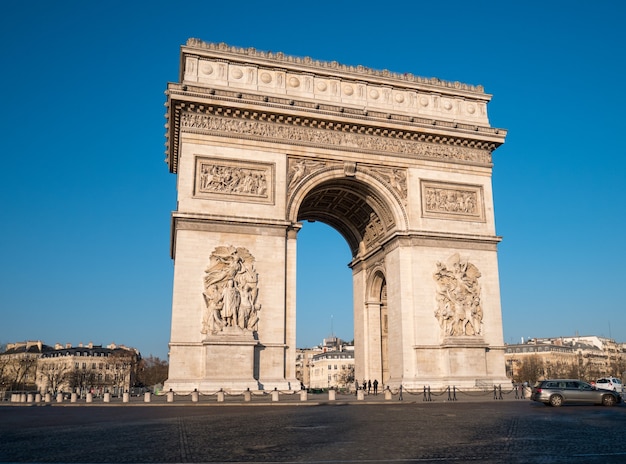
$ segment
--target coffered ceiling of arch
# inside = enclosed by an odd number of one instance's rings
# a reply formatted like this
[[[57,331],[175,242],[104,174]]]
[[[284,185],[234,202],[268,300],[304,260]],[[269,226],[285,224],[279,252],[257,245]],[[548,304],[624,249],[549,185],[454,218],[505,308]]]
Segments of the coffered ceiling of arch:
[[[360,250],[364,251],[376,246],[395,225],[389,218],[393,217],[374,193],[358,182],[343,179],[324,183],[316,187],[307,194],[298,211],[298,221],[319,221],[329,225],[337,230],[347,240],[353,256],[357,256]]]

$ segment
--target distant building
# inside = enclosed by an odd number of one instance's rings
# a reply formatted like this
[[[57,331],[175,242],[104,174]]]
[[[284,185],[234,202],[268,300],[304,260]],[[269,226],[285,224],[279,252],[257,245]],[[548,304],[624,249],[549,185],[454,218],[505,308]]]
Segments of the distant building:
[[[353,388],[354,380],[354,348],[350,349],[345,349],[342,351],[327,351],[314,355],[311,361],[310,374],[310,388],[316,389],[323,388],[330,388],[349,389]]]
[[[526,381],[534,375],[537,379],[559,377],[578,378],[589,381],[593,381],[600,377],[612,375],[622,378],[626,375],[626,344],[618,343],[611,339],[594,336],[577,336],[573,337],[535,338],[519,344],[506,345],[505,358],[507,376],[514,381]]]
[[[64,345],[56,344],[53,348],[38,341],[7,344],[6,352],[0,354],[0,389],[7,391],[37,391],[42,393],[75,392],[81,395],[91,392],[97,395],[108,391],[116,395],[129,390],[135,383],[138,363],[141,357],[137,349],[112,344],[105,347],[93,344],[73,346],[69,344]]]
[[[296,355],[296,376],[306,388],[320,389],[335,388],[350,388],[354,380],[354,346],[334,336],[324,339],[320,345],[312,348],[298,349]]]
[[[0,354],[0,391],[32,391],[36,390],[36,380],[37,364],[38,360],[45,351],[54,349],[40,341],[25,341],[27,342],[8,343],[4,352]]]

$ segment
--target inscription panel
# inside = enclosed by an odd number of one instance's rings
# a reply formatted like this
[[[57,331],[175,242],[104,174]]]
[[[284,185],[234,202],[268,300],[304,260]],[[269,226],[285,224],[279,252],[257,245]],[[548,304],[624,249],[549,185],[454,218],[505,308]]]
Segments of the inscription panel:
[[[444,183],[433,181],[426,181],[421,181],[422,205],[422,215],[424,217],[485,222],[484,209],[483,190],[482,186],[474,185]]]
[[[198,198],[274,204],[274,177],[275,165],[267,163],[232,161],[216,158],[197,156],[196,161],[194,189],[194,197]]]

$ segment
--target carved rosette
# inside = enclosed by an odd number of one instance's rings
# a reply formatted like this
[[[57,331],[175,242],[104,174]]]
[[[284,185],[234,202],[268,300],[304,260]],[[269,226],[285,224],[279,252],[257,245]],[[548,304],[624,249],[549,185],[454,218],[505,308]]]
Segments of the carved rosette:
[[[481,274],[477,267],[468,261],[461,258],[459,254],[455,252],[445,264],[440,262],[436,262],[437,269],[433,276],[437,286],[436,298],[437,308],[434,314],[440,324],[442,337],[457,336],[477,336],[482,335],[482,326],[483,312],[480,297],[481,290],[478,281]]]
[[[258,295],[258,274],[255,269],[255,259],[246,248],[229,246],[217,246],[211,255],[209,265],[205,271],[203,282],[204,291],[203,295],[205,306],[203,313],[201,333],[215,335],[225,331],[256,332],[258,327],[259,318],[258,313],[262,306],[257,303]]]

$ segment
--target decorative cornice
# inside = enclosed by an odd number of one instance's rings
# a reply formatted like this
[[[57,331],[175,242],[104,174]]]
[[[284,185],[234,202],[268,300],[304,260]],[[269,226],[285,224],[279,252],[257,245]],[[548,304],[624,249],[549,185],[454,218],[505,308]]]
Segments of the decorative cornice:
[[[168,127],[167,160],[171,172],[177,172],[179,139],[181,131],[272,142],[286,142],[296,145],[320,147],[343,151],[388,154],[415,159],[435,160],[491,167],[491,152],[502,143],[503,137],[497,134],[497,129],[472,127],[472,137],[461,132],[465,127],[454,127],[458,134],[438,132],[434,127],[441,127],[431,121],[428,125],[423,121],[405,121],[401,127],[386,126],[367,121],[333,119],[313,114],[306,116],[277,112],[264,108],[247,109],[233,105],[226,106],[223,101],[189,102],[170,92],[167,129]],[[483,129],[489,129],[487,134]]]

